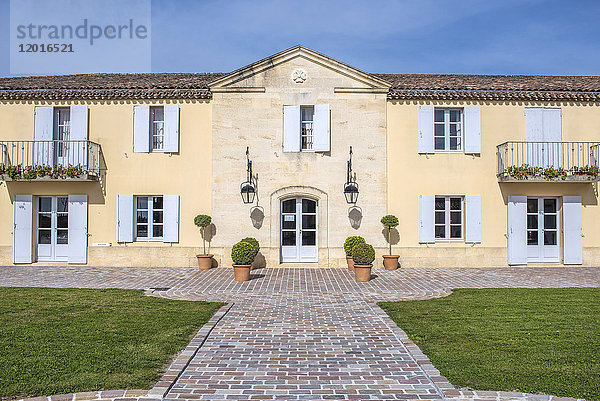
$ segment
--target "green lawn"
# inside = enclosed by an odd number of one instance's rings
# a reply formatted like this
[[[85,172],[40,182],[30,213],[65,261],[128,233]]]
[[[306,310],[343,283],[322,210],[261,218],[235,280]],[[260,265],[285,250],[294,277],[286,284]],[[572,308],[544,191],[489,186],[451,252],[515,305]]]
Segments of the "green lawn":
[[[600,400],[600,288],[578,289],[460,289],[444,298],[421,301],[385,302],[379,304],[391,317],[428,356],[432,362],[454,385],[483,390],[519,391]]]
[[[200,326],[204,324],[222,304],[190,301],[178,301],[144,296],[142,290],[117,290],[26,288],[0,288],[0,397],[44,395],[106,389],[148,388],[160,378],[160,374],[173,355],[185,346]]]

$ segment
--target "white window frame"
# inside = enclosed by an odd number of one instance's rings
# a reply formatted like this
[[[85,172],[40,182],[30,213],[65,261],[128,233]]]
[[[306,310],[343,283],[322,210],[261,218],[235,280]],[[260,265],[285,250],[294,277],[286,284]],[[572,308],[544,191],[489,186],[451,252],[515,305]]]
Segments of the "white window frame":
[[[314,105],[305,105],[300,107],[300,152],[314,152],[314,127],[315,109]],[[302,117],[303,113],[301,112],[305,109],[312,109],[312,120],[303,120]],[[304,138],[307,138],[307,144],[310,144],[310,147],[304,148]],[[310,131],[310,134],[305,132]]]
[[[162,242],[164,237],[165,211],[164,195],[136,195],[134,198],[134,241],[151,242],[151,241]],[[147,211],[148,218],[146,223],[138,223],[137,219],[138,211],[138,204],[137,200],[140,198],[147,198],[147,209],[140,209],[143,211]],[[163,208],[154,210],[153,205],[153,198],[158,197],[162,198],[163,204]],[[138,225],[146,225],[148,236],[146,237],[138,237]],[[157,237],[153,237],[153,227],[159,225],[163,227],[163,236]],[[153,223],[153,215],[154,211],[158,211],[162,212],[162,223]]]
[[[433,115],[434,120],[433,123],[433,149],[434,153],[464,153],[464,141],[465,137],[464,128],[464,108],[448,107],[435,107]],[[452,150],[450,148],[450,125],[458,125],[459,133],[457,137],[459,140],[459,145],[458,149]],[[441,125],[442,123],[444,127],[444,149],[436,149],[436,138],[440,138],[440,136],[436,136],[436,126]],[[450,122],[450,111],[459,111],[459,122]],[[436,112],[444,110],[444,122],[436,122]]]
[[[149,138],[150,142],[149,147],[150,152],[164,152],[165,144],[165,110],[164,106],[150,106],[149,115],[150,120],[149,123]],[[163,116],[161,120],[155,120],[155,113],[157,109],[162,109]],[[161,146],[155,146],[155,138],[158,139]]]
[[[434,200],[434,242],[465,242],[465,196],[452,195],[448,196],[444,195],[435,195]],[[460,199],[461,209],[460,208],[461,218],[460,226],[461,228],[461,238],[450,238],[451,226],[458,226],[458,224],[451,224],[450,219],[451,211],[456,212],[456,210],[450,210],[450,200],[456,198]],[[440,224],[436,223],[435,214],[440,211],[436,208],[437,198],[444,198],[445,202],[444,217],[444,223]],[[444,226],[445,230],[445,237],[441,238],[437,237],[435,227]]]

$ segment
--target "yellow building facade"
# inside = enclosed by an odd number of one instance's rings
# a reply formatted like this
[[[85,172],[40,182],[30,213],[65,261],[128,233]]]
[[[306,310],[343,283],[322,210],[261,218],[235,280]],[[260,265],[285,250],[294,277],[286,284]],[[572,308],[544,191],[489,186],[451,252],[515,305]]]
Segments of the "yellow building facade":
[[[0,78],[0,265],[69,263],[96,266],[193,266],[202,250],[202,238],[193,221],[197,214],[212,215],[208,244],[218,266],[231,266],[230,247],[244,237],[256,237],[261,245],[261,264],[269,267],[304,266],[340,267],[345,265],[344,238],[359,234],[375,247],[379,257],[388,253],[387,234],[379,220],[387,213],[399,217],[399,226],[392,231],[392,249],[403,267],[482,267],[536,264],[600,265],[600,210],[597,185],[600,154],[600,81],[599,77],[468,76],[368,74],[299,45],[228,74],[97,74],[68,76]],[[344,190],[348,183],[358,186],[358,200],[349,203]],[[247,180],[255,192],[252,201],[244,204],[241,193]],[[248,161],[252,162],[252,178],[248,177]]]

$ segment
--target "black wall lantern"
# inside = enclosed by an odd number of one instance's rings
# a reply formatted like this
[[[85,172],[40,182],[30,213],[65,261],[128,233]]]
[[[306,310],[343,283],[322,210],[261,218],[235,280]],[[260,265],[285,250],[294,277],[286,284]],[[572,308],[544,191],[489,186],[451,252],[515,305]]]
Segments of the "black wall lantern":
[[[358,197],[359,193],[358,184],[356,181],[356,174],[352,172],[352,156],[353,152],[352,150],[352,146],[350,146],[349,156],[350,155],[349,159],[347,163],[347,181],[344,185],[344,193],[346,200],[347,204],[356,204]]]
[[[256,187],[253,176],[252,171],[252,161],[249,160],[249,149],[248,146],[246,151],[247,161],[247,180],[240,185],[240,191],[242,199],[244,204],[249,204],[253,203],[256,193]]]

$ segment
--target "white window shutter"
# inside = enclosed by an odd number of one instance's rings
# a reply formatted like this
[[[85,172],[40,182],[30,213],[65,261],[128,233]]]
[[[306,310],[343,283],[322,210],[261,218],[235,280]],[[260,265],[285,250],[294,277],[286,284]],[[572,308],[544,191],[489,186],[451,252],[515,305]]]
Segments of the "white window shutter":
[[[179,220],[179,195],[164,195],[163,198],[164,205],[163,228],[163,242],[178,242]]]
[[[508,265],[527,264],[527,240],[526,236],[527,196],[508,196]]]
[[[331,136],[330,129],[330,104],[314,105],[313,138],[313,149],[317,152],[330,152],[330,147]]]
[[[68,195],[68,202],[69,217],[68,228],[68,263],[87,263],[87,250],[88,228],[88,199],[87,195]]]
[[[13,263],[32,263],[33,215],[33,199],[32,195],[14,195],[13,200],[14,215],[13,216]]]
[[[179,152],[179,105],[164,105],[164,133],[165,137],[164,148],[164,152],[170,152],[175,153]]]
[[[581,196],[563,196],[563,217],[564,247],[563,264],[583,264],[582,251],[582,200]]]
[[[88,140],[88,106],[70,106],[70,116],[71,120],[70,125],[70,140],[75,141],[84,141]],[[68,162],[73,165],[87,166],[87,143],[83,142],[69,143],[69,158]]]
[[[134,203],[134,199],[133,195],[117,195],[117,242],[133,242]]]
[[[543,126],[543,118],[544,108],[525,108],[525,141],[530,142],[539,142],[544,141]]]
[[[435,241],[434,232],[435,203],[435,196],[431,195],[419,195],[419,243],[431,243]]]
[[[543,134],[544,142],[562,142],[561,117],[561,109],[555,108],[545,108],[543,111]],[[556,168],[562,167],[562,147],[560,143],[545,144],[545,150],[543,167],[553,166]]]
[[[301,125],[300,118],[300,106],[284,106],[283,113],[284,113],[283,136],[283,152],[299,152],[300,150]]]
[[[418,111],[418,153],[434,153],[434,106],[419,106]]]
[[[34,141],[53,141],[53,107],[49,106],[35,106],[34,137]],[[41,142],[34,144],[34,161],[36,165],[54,165],[54,148],[52,142]]]
[[[465,197],[466,209],[466,230],[465,243],[481,243],[481,198],[479,195]]]
[[[481,154],[481,127],[480,106],[470,106],[468,107],[464,107],[465,141],[465,154]]]
[[[150,108],[147,104],[142,106],[134,106],[134,139],[133,150],[137,153],[148,153],[150,150]]]

